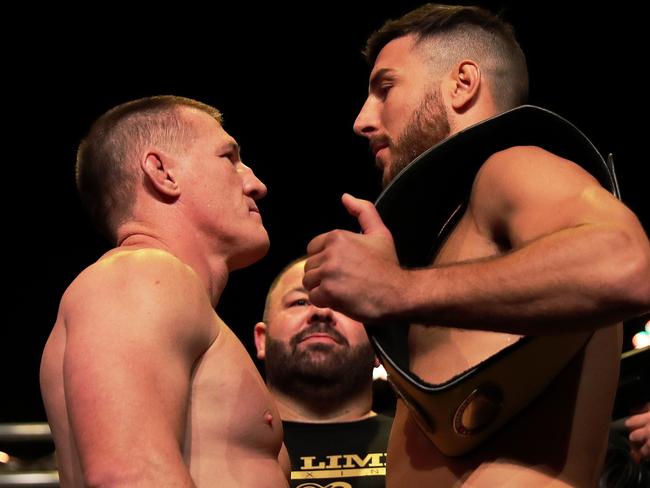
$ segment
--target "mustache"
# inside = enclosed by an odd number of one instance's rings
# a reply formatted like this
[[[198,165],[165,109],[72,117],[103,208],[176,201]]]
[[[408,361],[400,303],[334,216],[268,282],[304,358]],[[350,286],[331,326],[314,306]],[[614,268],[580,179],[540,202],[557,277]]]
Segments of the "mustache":
[[[349,342],[341,333],[326,322],[317,322],[310,325],[292,337],[290,341],[290,345],[295,348],[297,345],[311,335],[318,333],[323,333],[328,335],[341,345],[349,346]]]
[[[385,134],[381,134],[383,135],[376,135],[369,138],[369,145],[371,149],[373,146],[382,145],[387,145],[389,146],[393,144],[392,138]]]

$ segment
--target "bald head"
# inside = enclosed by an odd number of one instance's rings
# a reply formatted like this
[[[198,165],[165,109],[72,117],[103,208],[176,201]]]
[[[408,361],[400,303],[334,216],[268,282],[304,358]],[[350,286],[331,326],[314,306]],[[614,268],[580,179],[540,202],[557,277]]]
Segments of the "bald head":
[[[263,321],[268,324],[272,316],[272,303],[276,294],[275,292],[278,286],[287,273],[295,266],[301,263],[302,269],[304,269],[304,263],[308,257],[302,256],[295,259],[288,264],[280,271],[271,284],[267,293],[263,316]]]

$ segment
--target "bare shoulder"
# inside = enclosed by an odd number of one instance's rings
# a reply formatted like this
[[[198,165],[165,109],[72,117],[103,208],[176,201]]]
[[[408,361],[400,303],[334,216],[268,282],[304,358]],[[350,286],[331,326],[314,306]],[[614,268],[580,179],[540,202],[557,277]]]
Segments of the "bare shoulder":
[[[140,328],[144,322],[151,327],[169,327],[178,328],[181,323],[188,329],[199,330],[189,324],[200,326],[209,323],[213,312],[207,291],[196,273],[172,254],[156,249],[122,250],[117,249],[108,253],[83,271],[67,289],[62,299],[60,313],[64,319],[67,327],[94,324],[98,326],[110,319],[111,327],[129,327],[129,322],[137,319]]]
[[[536,146],[517,146],[495,153],[487,159],[478,172],[474,185],[474,192],[481,196],[500,197],[513,203],[525,199],[538,198],[547,194],[549,198],[559,198],[563,195],[570,194],[581,191],[586,187],[600,187],[596,179],[579,165]]]
[[[121,250],[117,249],[108,253],[86,269],[76,278],[65,292],[63,302],[79,303],[79,298],[93,300],[99,299],[104,301],[116,298],[135,300],[149,296],[149,298],[171,298],[167,300],[172,306],[177,300],[173,300],[175,292],[182,292],[186,307],[192,305],[186,301],[201,301],[202,297],[208,299],[207,292],[203,287],[198,276],[192,269],[170,253],[156,249]]]
[[[72,448],[83,464],[83,470],[92,479],[120,480],[140,476],[149,480],[152,486],[169,485],[170,473],[182,459],[178,450],[187,429],[188,399],[192,398],[192,375],[198,360],[204,356],[216,339],[220,327],[206,290],[194,271],[169,253],[154,249],[126,250],[118,249],[108,253],[81,273],[64,294],[61,305],[59,335],[64,337],[59,346],[52,349],[43,383],[48,383],[47,400],[50,410],[58,408],[58,425],[63,425],[63,433],[71,432],[74,439]],[[125,467],[124,472],[114,472],[114,466]],[[155,466],[154,475],[149,474],[150,466]]]
[[[470,200],[470,208],[477,225],[497,240],[496,234],[502,234],[516,245],[552,232],[579,225],[617,219],[626,211],[625,207],[600,185],[596,179],[579,165],[536,146],[517,146],[493,154],[481,167],[475,179]]]

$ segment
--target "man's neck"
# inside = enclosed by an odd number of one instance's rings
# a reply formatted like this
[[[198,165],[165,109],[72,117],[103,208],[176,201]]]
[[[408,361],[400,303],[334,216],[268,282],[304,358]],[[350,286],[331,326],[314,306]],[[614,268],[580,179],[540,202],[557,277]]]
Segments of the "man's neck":
[[[449,118],[450,128],[450,132],[449,136],[451,136],[474,125],[484,121],[497,115],[504,111],[498,109],[494,104],[490,98],[474,105],[471,110],[466,111],[461,114],[455,114]]]
[[[200,249],[191,242],[180,239],[167,239],[163,236],[151,233],[143,229],[121,229],[118,241],[118,249],[134,249],[149,248],[160,249],[170,253],[194,270],[204,284],[212,302],[215,307],[228,280],[228,270],[224,258],[217,256],[212,256]]]
[[[270,386],[269,387],[274,397],[282,420],[287,421],[310,423],[328,423],[349,422],[361,420],[377,415],[371,410],[372,404],[372,393],[370,389],[360,395],[345,400],[339,397],[328,399],[320,398],[298,399],[277,390]]]

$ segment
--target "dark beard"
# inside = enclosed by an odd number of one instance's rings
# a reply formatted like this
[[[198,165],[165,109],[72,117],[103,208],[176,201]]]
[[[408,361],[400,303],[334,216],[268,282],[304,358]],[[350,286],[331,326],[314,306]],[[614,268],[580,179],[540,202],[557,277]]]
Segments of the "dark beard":
[[[392,147],[393,160],[390,166],[387,179],[384,179],[384,186],[394,179],[407,165],[423,152],[449,136],[450,132],[449,120],[442,101],[439,89],[435,89],[426,95],[420,105],[414,112],[408,124]]]
[[[296,397],[304,401],[319,402],[353,396],[368,387],[371,381],[375,355],[371,345],[367,343],[354,347],[344,344],[315,343],[301,346],[299,350],[293,338],[288,346],[267,336],[265,348],[265,367],[267,381],[269,385],[288,396]],[[327,332],[333,335],[332,331]]]

